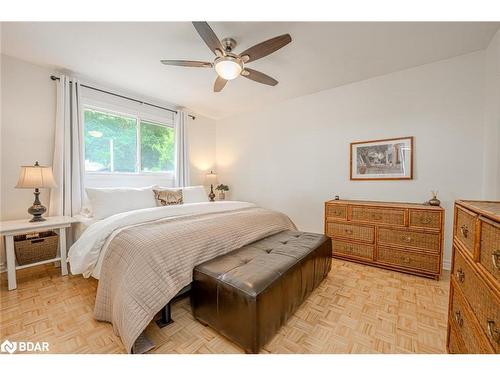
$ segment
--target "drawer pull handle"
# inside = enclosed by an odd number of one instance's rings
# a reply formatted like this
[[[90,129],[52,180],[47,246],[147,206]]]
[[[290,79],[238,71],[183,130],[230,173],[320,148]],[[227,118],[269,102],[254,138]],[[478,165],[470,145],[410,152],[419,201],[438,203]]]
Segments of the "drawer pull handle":
[[[337,216],[341,216],[342,214],[342,212],[340,211],[334,211],[334,215]]]
[[[404,237],[403,236],[403,241],[407,243],[411,243],[412,239],[412,237],[408,236]]]
[[[500,250],[497,250],[492,253],[492,262],[494,267],[498,270],[500,270]]]
[[[465,225],[462,225],[460,229],[461,233],[465,239],[466,238],[468,237],[468,233],[469,231],[467,225],[463,224]]]
[[[403,257],[402,259],[403,263],[407,263],[407,264],[411,262],[411,259],[408,257]]]
[[[378,214],[373,214],[371,215],[374,220],[380,220],[382,219],[382,215]]]
[[[492,340],[496,343],[500,343],[500,329],[495,328],[495,321],[491,320],[488,320],[487,323],[487,328],[488,334]]]
[[[463,283],[465,279],[465,274],[461,268],[456,271],[456,277],[460,283]]]
[[[460,311],[456,311],[455,314],[455,320],[458,326],[461,327],[463,326],[463,319],[461,315],[461,312]]]
[[[432,220],[430,217],[422,217],[421,219],[421,223],[424,224],[430,224]]]
[[[347,251],[353,251],[353,247],[351,246],[346,246],[343,248]]]
[[[349,234],[353,234],[353,230],[349,229],[345,229],[345,231],[344,229],[345,233]]]

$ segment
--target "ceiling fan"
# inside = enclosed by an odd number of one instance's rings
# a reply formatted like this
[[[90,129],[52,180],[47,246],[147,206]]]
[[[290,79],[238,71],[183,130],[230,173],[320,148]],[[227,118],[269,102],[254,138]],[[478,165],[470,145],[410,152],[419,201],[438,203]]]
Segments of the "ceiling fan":
[[[236,41],[231,38],[225,38],[220,41],[207,22],[192,22],[198,33],[212,52],[216,55],[214,62],[193,61],[185,60],[161,60],[161,64],[188,67],[197,67],[210,68],[214,67],[218,75],[214,85],[214,92],[220,92],[225,86],[228,80],[234,79],[241,75],[241,76],[266,85],[274,86],[278,84],[277,80],[261,72],[246,67],[246,64],[266,56],[280,49],[292,41],[290,34],[281,35],[265,41],[253,46],[238,54],[232,52],[236,45]]]

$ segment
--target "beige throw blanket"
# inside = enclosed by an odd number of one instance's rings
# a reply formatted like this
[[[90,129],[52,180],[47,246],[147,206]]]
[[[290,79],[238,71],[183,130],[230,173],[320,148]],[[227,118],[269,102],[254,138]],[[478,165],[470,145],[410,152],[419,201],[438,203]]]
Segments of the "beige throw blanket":
[[[260,239],[287,229],[295,229],[294,225],[286,215],[261,208],[248,208],[227,212],[194,215],[151,222],[124,229],[113,238],[104,257],[95,305],[95,317],[99,320],[111,322],[116,334],[120,336],[129,354],[134,343],[154,317],[182,288],[191,282],[193,269],[196,265]]]

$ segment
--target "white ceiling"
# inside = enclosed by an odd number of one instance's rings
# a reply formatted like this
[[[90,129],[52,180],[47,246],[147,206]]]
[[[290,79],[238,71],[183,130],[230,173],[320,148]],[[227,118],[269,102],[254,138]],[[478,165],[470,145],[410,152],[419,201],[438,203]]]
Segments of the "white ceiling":
[[[60,69],[67,69],[106,85],[187,107],[198,113],[214,118],[219,118],[265,105],[372,77],[467,53],[485,48],[498,28],[500,23],[393,23],[285,22],[209,22],[219,38],[232,37],[239,43],[235,51],[240,52],[250,46],[280,34],[291,33],[292,43],[271,55],[249,64],[249,67],[259,70],[277,79],[280,83],[274,88],[240,77],[229,83],[221,93],[213,93],[212,88],[216,73],[213,69],[170,67],[160,64],[159,59],[187,59],[212,61],[214,57],[189,22],[133,23],[18,23],[2,23],[2,53],[28,61]]]

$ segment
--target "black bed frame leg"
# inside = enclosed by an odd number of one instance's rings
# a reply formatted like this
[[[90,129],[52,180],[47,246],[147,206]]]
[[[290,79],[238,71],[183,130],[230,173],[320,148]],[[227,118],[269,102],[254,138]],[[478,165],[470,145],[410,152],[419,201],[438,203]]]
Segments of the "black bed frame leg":
[[[156,323],[160,329],[174,322],[171,317],[171,306],[169,302],[161,311],[161,318],[157,320],[156,319]]]

